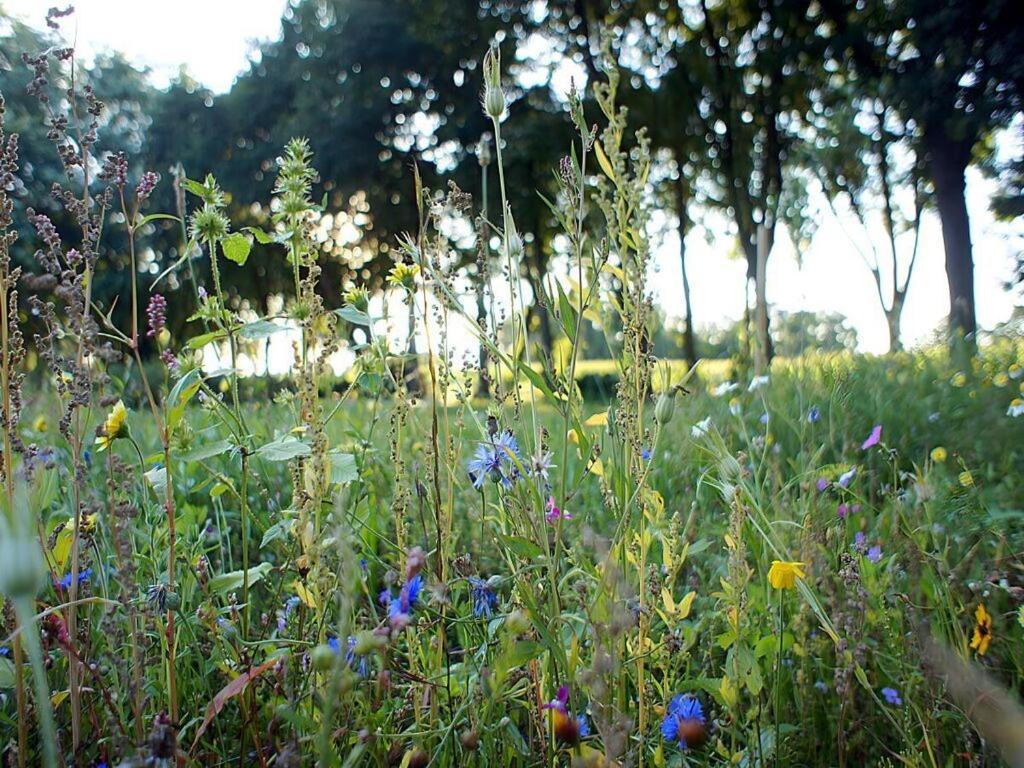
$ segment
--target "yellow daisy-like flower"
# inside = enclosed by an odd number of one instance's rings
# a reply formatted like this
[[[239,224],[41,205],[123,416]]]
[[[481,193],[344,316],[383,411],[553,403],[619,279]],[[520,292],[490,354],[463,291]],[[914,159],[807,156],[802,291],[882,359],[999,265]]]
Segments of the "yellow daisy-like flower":
[[[389,271],[387,282],[396,287],[401,287],[411,291],[415,288],[415,281],[420,272],[420,267],[416,264],[411,264],[399,263]]]
[[[34,421],[32,427],[35,431],[39,432],[43,432],[47,431],[48,427],[48,422],[44,416],[38,416]]]
[[[97,450],[102,451],[108,448],[115,439],[122,436],[127,433],[126,421],[127,415],[127,410],[122,400],[119,400],[114,406],[107,418],[102,429],[102,433],[96,437],[95,442],[97,446]]]
[[[966,488],[974,486],[974,480],[973,476],[969,470],[965,470],[960,473],[958,477],[960,485]]]
[[[794,589],[797,578],[807,578],[802,568],[806,564],[802,562],[788,562],[775,560],[772,564],[768,576],[769,582],[774,589]]]
[[[962,371],[955,373],[951,380],[951,384],[955,387],[962,387],[966,384],[967,380],[966,374]]]
[[[991,642],[992,637],[991,633],[992,619],[985,608],[984,604],[979,604],[975,611],[975,626],[970,646],[979,655],[985,655]]]
[[[998,372],[993,378],[993,383],[999,387],[1003,387],[1007,385],[1009,381],[1009,376],[1003,372]]]
[[[947,450],[941,446],[937,446],[932,450],[930,455],[933,462],[938,463],[942,463],[946,461],[947,457]]]

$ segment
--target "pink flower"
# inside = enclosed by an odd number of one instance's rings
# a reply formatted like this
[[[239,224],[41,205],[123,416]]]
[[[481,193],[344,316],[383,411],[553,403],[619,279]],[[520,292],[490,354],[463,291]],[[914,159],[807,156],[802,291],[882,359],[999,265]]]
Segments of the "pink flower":
[[[572,518],[571,514],[567,511],[562,511],[556,504],[553,496],[549,496],[546,505],[546,519],[549,523],[554,524],[560,519],[567,520],[571,520]]]
[[[881,440],[882,428],[882,424],[878,424],[873,427],[872,431],[866,440],[862,443],[861,450],[866,450],[874,446],[879,444]]]

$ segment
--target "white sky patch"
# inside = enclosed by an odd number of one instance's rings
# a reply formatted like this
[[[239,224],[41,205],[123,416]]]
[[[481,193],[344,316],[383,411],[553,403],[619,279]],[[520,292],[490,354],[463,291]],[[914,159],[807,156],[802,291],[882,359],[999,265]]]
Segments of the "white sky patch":
[[[165,87],[184,66],[190,75],[217,93],[228,91],[238,74],[244,71],[258,42],[278,38],[286,0],[75,0],[76,14],[62,25],[87,61],[101,51],[119,50],[135,65],[149,68],[155,85]],[[887,348],[887,329],[870,274],[839,222],[823,210],[818,231],[800,265],[787,238],[781,234],[768,265],[768,298],[774,309],[840,312],[857,331],[863,351],[880,352]],[[1024,240],[1024,223],[996,223],[987,207],[994,184],[973,170],[968,173],[968,200],[974,249],[976,300],[979,324],[987,329],[1007,319],[1022,297],[1019,291],[1007,292],[1004,285],[1012,276],[1015,252]],[[701,215],[687,238],[687,258],[696,326],[722,324],[741,317],[744,304],[744,263],[730,256],[736,246],[720,214]],[[927,340],[949,312],[940,224],[934,212],[924,216],[919,254],[903,315],[903,339],[909,345]],[[655,273],[651,281],[657,302],[670,317],[683,317],[682,291],[674,214],[655,210],[651,223],[665,236],[655,243]],[[573,78],[582,87],[586,75],[580,63],[563,60],[557,52],[544,55],[552,46],[538,35],[526,43],[523,53],[537,54],[541,62],[528,69],[517,61],[524,84],[550,78],[555,96],[563,98]],[[37,28],[43,28],[46,9],[57,0],[2,0],[4,10]],[[1021,141],[1009,133],[998,144],[1003,157],[1022,152]],[[283,338],[273,340],[278,345],[288,344]]]

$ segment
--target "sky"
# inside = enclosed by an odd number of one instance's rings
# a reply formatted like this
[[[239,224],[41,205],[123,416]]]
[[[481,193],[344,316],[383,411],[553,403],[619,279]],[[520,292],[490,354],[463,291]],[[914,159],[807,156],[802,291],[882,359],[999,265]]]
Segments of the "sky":
[[[156,86],[165,86],[185,66],[191,76],[216,92],[227,91],[238,74],[247,68],[249,53],[257,42],[278,37],[284,0],[77,0],[74,21],[63,28],[75,36],[76,49],[87,59],[104,50],[118,50],[138,67],[147,67]],[[857,330],[861,350],[884,353],[888,344],[887,330],[870,273],[850,241],[851,222],[837,219],[825,208],[820,212],[818,232],[800,260],[785,236],[776,244],[768,263],[768,299],[774,310],[837,311]],[[1024,235],[1024,224],[1010,225],[995,222],[987,209],[993,183],[971,169],[967,183],[975,264],[976,300],[979,325],[986,330],[1007,319],[1022,299],[1020,292],[1004,290]],[[687,260],[696,326],[719,325],[741,317],[744,304],[744,264],[728,255],[734,248],[719,217],[701,215],[687,239]],[[922,227],[920,251],[903,313],[903,341],[908,346],[928,341],[949,312],[940,226],[935,215],[926,215]],[[670,316],[684,315],[678,242],[673,219],[655,210],[651,225],[663,235],[657,239],[652,283],[656,300]],[[41,29],[47,8],[57,0],[0,0],[4,10]],[[1008,139],[1002,143],[1006,152],[1022,151]],[[565,88],[565,76],[555,78],[553,89]]]

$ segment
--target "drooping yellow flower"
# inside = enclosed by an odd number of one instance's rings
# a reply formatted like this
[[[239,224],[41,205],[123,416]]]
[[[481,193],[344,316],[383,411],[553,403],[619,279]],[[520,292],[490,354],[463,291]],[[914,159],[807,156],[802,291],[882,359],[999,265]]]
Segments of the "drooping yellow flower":
[[[991,633],[992,619],[985,608],[984,604],[979,604],[975,611],[975,626],[970,646],[979,655],[985,655],[991,642]]]
[[[795,587],[796,578],[806,578],[805,574],[801,568],[806,564],[802,562],[791,562],[774,560],[772,564],[768,576],[769,582],[774,589],[791,589]]]
[[[974,479],[972,473],[968,470],[964,470],[959,474],[958,478],[961,485],[966,488],[974,486]]]
[[[932,450],[930,455],[933,462],[938,463],[942,463],[946,461],[947,457],[947,450],[941,446],[937,446]]]
[[[107,418],[102,429],[102,433],[96,437],[95,442],[97,446],[97,450],[102,451],[108,448],[115,439],[124,435],[127,431],[126,426],[127,410],[122,400],[119,400],[114,406]]]

